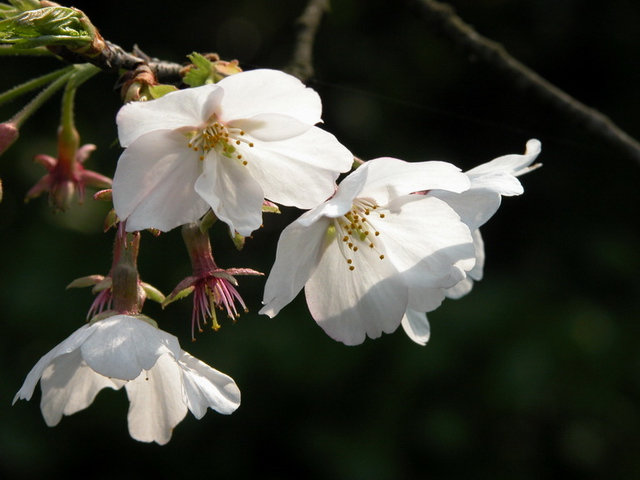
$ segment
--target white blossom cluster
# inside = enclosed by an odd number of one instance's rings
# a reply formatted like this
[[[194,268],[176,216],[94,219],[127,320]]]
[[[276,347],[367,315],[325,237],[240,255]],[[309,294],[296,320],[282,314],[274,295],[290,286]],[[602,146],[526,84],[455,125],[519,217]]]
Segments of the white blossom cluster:
[[[517,177],[531,170],[540,150],[540,141],[529,140],[524,154],[505,155],[465,172],[451,164],[439,161],[410,162],[388,157],[365,161],[336,185],[339,175],[351,171],[355,156],[333,136],[320,128],[322,106],[318,94],[288,74],[267,69],[237,73],[212,84],[176,91],[155,100],[125,104],[117,116],[120,143],[125,149],[119,160],[113,183],[113,200],[116,213],[128,231],[154,229],[165,231],[199,220],[210,210],[235,233],[247,237],[261,226],[264,201],[307,210],[280,235],[275,262],[267,279],[261,313],[274,317],[303,290],[312,317],[331,338],[351,346],[401,327],[412,340],[424,346],[431,334],[426,313],[435,310],[446,297],[457,298],[468,293],[483,273],[484,249],[479,228],[496,212],[503,196],[519,195],[524,191]],[[164,444],[189,409],[198,419],[210,408],[228,415],[240,405],[240,393],[234,381],[180,349],[177,339],[138,316],[116,315],[85,325],[41,359],[28,376],[15,398],[30,399],[39,379],[43,391],[41,408],[48,426],[88,406],[102,388],[125,389],[130,400],[129,427],[133,439]]]

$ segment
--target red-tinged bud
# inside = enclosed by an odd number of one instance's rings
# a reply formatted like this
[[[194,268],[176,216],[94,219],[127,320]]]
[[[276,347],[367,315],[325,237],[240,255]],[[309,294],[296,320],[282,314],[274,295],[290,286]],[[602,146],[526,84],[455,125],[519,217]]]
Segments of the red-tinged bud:
[[[4,123],[0,124],[0,155],[6,151],[17,139],[19,136],[19,132],[18,128],[15,123],[9,122]]]
[[[111,186],[111,179],[94,171],[88,170],[82,165],[95,149],[95,145],[88,144],[78,148],[79,142],[79,135],[75,129],[60,129],[58,143],[58,157],[56,158],[46,155],[37,155],[33,160],[44,166],[50,172],[43,177],[27,192],[26,200],[37,197],[45,192],[49,192],[49,202],[55,210],[65,211],[69,209],[75,200],[81,205],[84,201],[86,186],[103,189]]]

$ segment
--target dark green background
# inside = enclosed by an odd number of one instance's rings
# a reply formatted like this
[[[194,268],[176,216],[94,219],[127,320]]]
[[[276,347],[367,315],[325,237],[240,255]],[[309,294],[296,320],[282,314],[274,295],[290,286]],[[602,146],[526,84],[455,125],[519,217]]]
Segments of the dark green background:
[[[234,325],[223,319],[220,332],[205,331],[193,345],[189,340],[190,299],[163,310],[148,302],[144,311],[181,339],[183,348],[236,379],[244,397],[240,409],[228,418],[210,411],[200,422],[189,415],[176,429],[168,446],[144,445],[128,438],[126,423],[127,398],[123,392],[103,391],[91,407],[48,429],[40,415],[39,388],[31,401],[8,406],[30,368],[44,354],[81,325],[92,298],[88,290],[65,291],[64,286],[76,277],[109,271],[112,233],[100,233],[104,205],[87,204],[68,213],[51,215],[43,198],[24,204],[24,194],[44,172],[30,160],[38,153],[54,154],[59,96],[23,127],[20,140],[0,160],[5,199],[0,206],[0,342],[0,472],[6,478],[210,478],[409,479],[418,478],[575,479],[640,479],[640,327],[638,307],[640,165],[601,142],[494,70],[428,30],[411,1],[334,0],[332,12],[323,22],[316,44],[316,76],[309,84],[323,96],[325,127],[360,157],[394,156],[409,160],[446,160],[466,169],[504,154],[522,152],[527,138],[541,139],[543,168],[521,179],[526,191],[522,197],[506,199],[497,215],[483,229],[487,254],[486,276],[465,299],[447,302],[430,316],[433,336],[427,347],[414,346],[401,331],[349,348],[330,340],[310,317],[301,296],[273,321],[258,314],[264,279],[240,278],[242,293],[251,310]],[[503,44],[517,58],[578,99],[606,113],[633,136],[640,137],[639,93],[640,4],[632,0],[456,0],[451,3],[479,32]],[[216,51],[227,59],[238,58],[245,68],[284,68],[291,55],[294,22],[306,2],[290,0],[252,0],[197,2],[101,2],[75,1],[111,41],[129,49],[135,42],[150,55],[181,62],[190,51]],[[100,146],[87,166],[112,175],[118,155],[114,117],[119,106],[114,77],[102,74],[79,91],[77,120],[84,142]],[[222,267],[250,267],[269,272],[279,231],[298,214],[288,210],[281,216],[268,216],[262,229],[239,255],[226,239],[222,225],[214,228],[214,254]],[[177,231],[156,238],[145,233],[139,266],[144,279],[167,293],[190,269]],[[1,59],[0,86],[4,89],[59,66],[53,59]],[[7,119],[21,106],[20,100],[0,109],[0,118]]]

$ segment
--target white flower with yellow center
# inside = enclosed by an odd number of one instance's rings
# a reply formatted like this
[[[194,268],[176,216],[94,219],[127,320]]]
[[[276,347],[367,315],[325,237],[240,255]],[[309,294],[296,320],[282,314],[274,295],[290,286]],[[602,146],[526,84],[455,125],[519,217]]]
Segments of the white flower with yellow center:
[[[119,112],[117,118],[120,143],[125,149],[118,162],[113,184],[113,199],[116,212],[121,220],[127,220],[128,231],[154,228],[164,231],[199,219],[209,208],[233,230],[246,237],[261,225],[263,199],[304,209],[315,207],[333,194],[337,175],[350,169],[353,159],[351,153],[330,134],[315,126],[321,119],[321,103],[318,95],[292,76],[274,70],[255,70],[232,75],[217,83],[173,92],[153,101],[128,103]]]
[[[361,343],[367,337],[374,338],[395,331],[408,308],[423,311],[435,309],[444,298],[444,290],[457,284],[475,264],[473,241],[469,229],[451,207],[438,198],[412,193],[434,189],[460,193],[469,188],[469,178],[452,165],[444,162],[409,163],[391,158],[380,158],[365,163],[343,181],[333,197],[318,207],[304,214],[283,231],[278,244],[276,260],[266,283],[262,313],[273,317],[305,287],[306,300],[313,318],[332,338],[350,345]]]

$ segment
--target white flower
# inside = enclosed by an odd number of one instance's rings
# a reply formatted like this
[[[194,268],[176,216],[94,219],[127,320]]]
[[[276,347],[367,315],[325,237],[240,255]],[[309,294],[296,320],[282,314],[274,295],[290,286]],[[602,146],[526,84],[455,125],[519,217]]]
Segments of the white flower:
[[[19,399],[30,399],[39,380],[42,388],[41,411],[48,426],[56,426],[64,415],[71,415],[88,407],[101,389],[108,387],[117,390],[124,386],[130,401],[128,417],[129,432],[134,439],[144,442],[156,442],[162,445],[170,440],[173,429],[185,416],[188,409],[199,419],[211,408],[223,414],[231,414],[240,405],[240,393],[233,379],[200,361],[181,349],[177,338],[158,329],[142,319],[125,315],[116,315],[82,327],[40,359],[28,375],[23,385],[14,398],[14,403]]]
[[[295,78],[282,72],[270,70],[255,70],[231,75],[217,83],[170,93],[156,100],[126,104],[117,115],[120,144],[126,148],[119,160],[113,181],[113,199],[116,212],[121,220],[126,219],[128,231],[152,228],[167,231],[179,225],[198,220],[209,208],[233,230],[246,237],[261,225],[263,198],[285,205],[308,209],[320,204],[333,193],[337,176],[351,167],[353,156],[334,136],[314,126],[321,121],[321,103],[318,95]]]
[[[426,312],[436,308],[444,298],[444,289],[456,285],[474,265],[475,259],[473,242],[469,228],[446,202],[434,196],[411,194],[415,192],[435,189],[458,193],[468,190],[470,183],[469,178],[452,165],[442,162],[409,163],[390,158],[380,158],[365,163],[342,182],[333,198],[303,215],[283,231],[278,244],[276,260],[266,284],[262,313],[273,317],[305,287],[306,300],[313,318],[333,338],[350,345],[361,343],[367,336],[374,338],[396,330],[408,308]]]
[[[426,194],[443,200],[455,210],[472,232],[474,243],[476,261],[474,267],[467,272],[467,276],[454,286],[445,290],[445,295],[456,300],[470,292],[474,281],[482,280],[485,257],[484,244],[479,228],[494,215],[501,203],[502,196],[513,196],[522,194],[524,190],[517,176],[527,173],[541,165],[531,165],[541,152],[541,143],[534,138],[527,142],[524,155],[514,154],[502,156],[465,172],[471,183],[469,190],[456,194],[441,190],[432,190]],[[430,332],[426,311],[408,310],[402,321],[402,326],[409,337],[418,344],[424,345],[428,341]]]

